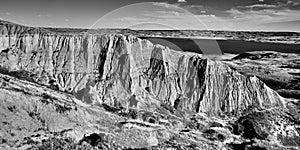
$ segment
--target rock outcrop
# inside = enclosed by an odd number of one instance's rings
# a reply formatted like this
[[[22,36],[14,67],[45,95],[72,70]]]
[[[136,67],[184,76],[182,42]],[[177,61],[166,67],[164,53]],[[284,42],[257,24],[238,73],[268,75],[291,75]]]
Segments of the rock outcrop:
[[[83,33],[57,33],[44,31],[40,30],[35,33],[25,32],[14,25],[1,26],[0,49],[0,62],[1,69],[9,73],[14,73],[18,75],[26,74],[26,77],[37,83],[51,87],[55,87],[62,91],[72,93],[79,99],[90,104],[97,104],[105,103],[114,106],[133,107],[141,109],[148,109],[154,106],[162,103],[166,103],[178,109],[194,112],[203,112],[215,114],[224,113],[236,113],[251,106],[263,107],[280,106],[284,106],[284,100],[275,92],[269,88],[256,77],[246,77],[233,70],[221,63],[212,61],[198,54],[186,52],[175,51],[165,47],[153,44],[146,40],[142,40],[133,36],[113,35],[103,35]]]
[[[300,70],[299,60],[300,54],[282,53],[271,51],[254,51],[252,52],[243,53],[236,56],[232,56],[227,59],[222,59],[216,58],[229,66],[235,70],[246,76],[256,76],[272,89],[279,93],[282,97],[292,99],[300,99],[300,91],[299,68]]]
[[[96,140],[97,143],[105,143],[108,149],[123,149],[132,147],[137,148],[152,146],[149,141],[149,134],[153,134],[156,137],[157,130],[138,128],[128,129],[124,126],[131,124],[126,122],[127,118],[121,116],[107,111],[103,107],[95,106],[89,106],[76,99],[74,96],[26,81],[20,80],[7,75],[0,74],[0,145],[0,149],[50,149],[93,149],[93,141],[87,141],[96,134],[101,136],[103,141]],[[81,142],[86,142],[92,145],[85,148],[79,146]],[[163,134],[159,134],[157,137],[164,140]],[[33,148],[31,147],[43,143],[39,148]],[[117,148],[113,146],[117,144]],[[144,124],[140,122],[141,126]]]

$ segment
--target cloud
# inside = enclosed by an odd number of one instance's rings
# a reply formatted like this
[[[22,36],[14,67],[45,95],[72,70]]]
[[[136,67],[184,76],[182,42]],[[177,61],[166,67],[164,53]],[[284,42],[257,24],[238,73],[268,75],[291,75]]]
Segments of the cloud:
[[[299,1],[297,0],[280,0],[268,1],[264,0],[266,1],[259,1],[258,3],[249,5],[239,6],[233,6],[230,10],[226,10],[225,13],[228,14],[227,20],[229,20],[230,24],[236,24],[236,26],[247,26],[250,28],[255,28],[255,26],[263,24],[267,24],[273,22],[282,22],[298,20],[300,19],[299,12],[300,14],[300,10],[295,9],[291,9],[291,7],[298,5]]]
[[[300,10],[291,9],[290,7],[295,7],[299,1],[277,0],[269,0],[259,1],[260,0],[251,1],[247,0],[248,4],[241,2],[246,2],[246,0],[239,0],[239,1],[230,7],[222,7],[228,2],[218,2],[222,8],[214,7],[210,2],[206,3],[209,5],[203,5],[195,1],[195,3],[191,3],[192,0],[188,0],[184,3],[180,3],[176,0],[173,4],[160,2],[148,3],[141,5],[139,5],[141,9],[134,9],[137,7],[133,6],[128,8],[124,11],[120,11],[107,17],[106,21],[102,21],[103,26],[114,26],[119,28],[136,27],[144,27],[144,25],[152,26],[157,24],[161,26],[164,25],[169,27],[178,29],[221,30],[257,30],[259,25],[266,24],[273,22],[283,22],[296,20],[300,20],[299,14]],[[227,3],[230,3],[238,0],[231,0]],[[209,0],[202,0],[207,1]]]
[[[288,0],[287,3],[288,5],[293,6],[299,6],[300,5],[300,1],[299,0],[295,1],[292,0]]]
[[[266,24],[272,22],[283,22],[287,21],[300,20],[300,16],[298,15],[300,12],[300,10],[291,10],[287,9],[281,10],[262,10],[252,11],[254,10],[243,11],[236,9],[232,9],[225,12],[231,15],[230,16],[234,19],[231,20],[234,22],[243,22],[246,24],[253,25],[253,26],[261,24]]]
[[[178,3],[178,1],[174,2],[170,2],[168,3],[162,2],[152,2],[153,6],[158,7],[160,7],[167,11],[171,11],[170,10],[174,11],[178,11],[181,13],[186,13],[190,15],[220,15],[216,12],[220,12],[218,10],[214,10],[216,9],[211,7],[210,6],[197,4],[189,3],[192,1],[187,1],[184,3]],[[222,13],[219,14],[222,15]]]
[[[187,1],[185,0],[178,0],[178,3],[185,3]]]
[[[250,8],[251,9],[256,8],[260,8],[264,9],[269,8],[278,8],[278,5],[263,4],[253,4],[255,5],[243,6],[239,6],[236,8]]]
[[[127,26],[132,26],[139,25],[144,23],[149,24],[149,23],[156,24],[161,24],[172,27],[172,28],[177,29],[202,29],[200,30],[213,29],[210,27],[216,27],[215,23],[216,24],[219,24],[219,18],[214,15],[210,14],[196,15],[194,15],[186,11],[164,10],[158,10],[156,11],[145,11],[139,15],[138,16],[134,16],[117,18],[116,21],[120,24],[127,24]]]
[[[174,17],[187,15],[189,14],[177,11],[156,11],[152,13],[156,15],[153,15],[153,16],[157,15],[161,17],[166,16],[168,17],[173,16]]]
[[[123,17],[114,19],[117,21],[130,22],[147,21],[150,19],[141,17],[135,16],[131,16],[133,17]]]
[[[300,0],[271,0],[269,1],[259,1],[258,3],[254,3],[250,5],[242,5],[234,6],[231,8],[240,9],[254,9],[258,10],[263,9],[274,9],[278,10],[289,9],[296,9],[294,8],[300,5]],[[298,7],[297,9],[299,10]]]
[[[176,6],[188,11],[192,14],[199,20],[209,28],[223,29],[234,30],[256,30],[260,25],[264,24],[268,24],[274,22],[288,22],[298,20],[300,20],[300,0],[257,0],[253,1],[247,0],[232,0],[224,2],[220,2],[216,0],[203,0],[199,1],[191,0],[181,4],[175,2]],[[175,12],[161,11],[158,16],[163,16],[166,18],[169,16],[185,16]],[[165,8],[170,8],[170,6],[165,4],[160,4],[161,6],[164,5]]]
[[[161,7],[169,9],[176,8],[178,7],[178,4],[172,4],[161,2],[153,2],[152,5],[155,6]]]
[[[195,15],[201,15],[205,13],[205,14],[208,13],[207,8],[204,7],[206,6],[200,5],[184,5],[180,7],[191,13]]]

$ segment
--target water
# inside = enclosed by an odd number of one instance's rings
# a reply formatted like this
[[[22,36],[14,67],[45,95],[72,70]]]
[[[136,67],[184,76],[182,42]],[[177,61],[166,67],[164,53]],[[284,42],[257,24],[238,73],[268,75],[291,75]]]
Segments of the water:
[[[161,38],[145,37],[141,37],[142,39],[146,39],[151,41],[152,43],[157,44],[163,45],[175,50],[181,51],[185,51],[208,54],[220,54],[225,53],[238,54],[251,51],[274,51],[286,53],[296,53],[300,54],[300,44],[295,44],[273,43],[267,43],[251,41],[233,40],[222,40],[202,39],[198,39],[176,38]]]

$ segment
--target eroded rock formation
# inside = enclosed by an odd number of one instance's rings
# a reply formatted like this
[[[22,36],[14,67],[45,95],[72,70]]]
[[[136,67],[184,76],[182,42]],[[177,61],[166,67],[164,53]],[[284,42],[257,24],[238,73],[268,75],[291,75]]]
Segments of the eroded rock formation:
[[[204,112],[213,114],[226,113],[232,113],[237,114],[242,110],[251,106],[259,107],[284,106],[284,99],[268,87],[256,77],[246,77],[233,70],[221,63],[212,61],[198,54],[186,52],[175,51],[165,47],[153,44],[146,40],[142,40],[132,36],[114,35],[103,35],[84,33],[57,33],[39,30],[32,33],[30,28],[26,28],[8,24],[1,27],[0,48],[1,52],[0,56],[1,66],[2,70],[19,74],[26,74],[26,77],[42,85],[52,87],[56,87],[60,90],[66,92],[73,93],[76,98],[90,104],[98,104],[105,103],[114,106],[133,107],[141,109],[149,109],[162,103],[166,103],[178,109],[193,112]]]

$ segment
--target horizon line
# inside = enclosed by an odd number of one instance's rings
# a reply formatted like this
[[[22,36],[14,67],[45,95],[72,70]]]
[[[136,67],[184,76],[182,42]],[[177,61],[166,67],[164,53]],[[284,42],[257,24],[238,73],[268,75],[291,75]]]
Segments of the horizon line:
[[[231,29],[226,30],[212,29],[183,29],[177,30],[173,29],[140,29],[122,28],[115,27],[107,28],[94,28],[76,27],[63,27],[39,26],[35,26],[27,25],[20,23],[15,23],[14,21],[10,21],[5,19],[0,18],[0,22],[3,21],[12,24],[14,24],[27,27],[38,28],[43,28],[48,29],[46,28],[57,29],[73,29],[90,30],[124,30],[141,31],[207,31],[224,32],[269,32],[278,33],[282,32],[289,33],[300,33],[300,31],[282,30],[235,30]]]

